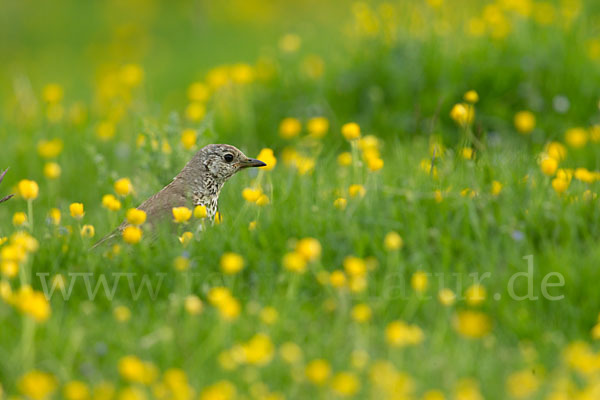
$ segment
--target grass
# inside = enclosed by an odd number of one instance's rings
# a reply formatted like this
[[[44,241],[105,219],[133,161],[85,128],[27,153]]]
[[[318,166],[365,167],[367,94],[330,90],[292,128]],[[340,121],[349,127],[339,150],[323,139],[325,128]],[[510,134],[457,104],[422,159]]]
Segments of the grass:
[[[499,0],[492,9],[467,1],[460,10],[437,1],[330,6],[320,9],[336,24],[325,24],[310,6],[297,6],[298,26],[289,26],[284,17],[293,9],[280,5],[265,11],[234,16],[214,5],[196,4],[207,25],[190,18],[191,2],[174,8],[152,3],[135,17],[136,7],[102,6],[107,15],[130,16],[132,37],[147,44],[139,53],[118,35],[128,25],[95,18],[79,27],[80,38],[68,37],[57,22],[98,6],[63,1],[46,23],[30,5],[2,5],[15,21],[3,25],[15,35],[3,45],[4,53],[16,55],[0,91],[3,168],[11,167],[0,187],[0,197],[14,192],[20,195],[0,205],[0,236],[9,238],[0,246],[0,397],[89,399],[196,398],[285,398],[528,399],[597,398],[599,307],[596,294],[599,224],[597,196],[600,162],[596,82],[598,60],[593,25],[598,6],[590,2],[551,2],[556,18],[545,24],[538,10],[530,14]],[[124,220],[125,212],[165,186],[203,144],[232,143],[254,158],[262,148],[273,148],[278,162],[273,170],[240,172],[225,185],[220,198],[221,224],[199,221],[162,230],[154,242],[147,231],[141,243],[88,251],[90,246]],[[190,119],[187,89],[195,81],[211,87],[205,116]],[[102,208],[102,196],[115,193],[114,182],[123,176],[132,180],[133,193],[119,198],[123,206],[117,212]],[[461,123],[449,115],[471,88],[479,94],[474,120]],[[330,125],[324,138],[312,139],[305,128],[310,117],[324,116]],[[243,256],[244,268],[234,275],[224,273],[220,260],[227,251]],[[289,140],[279,135],[279,125],[286,116],[299,119],[303,130]],[[525,109],[535,114],[535,129],[521,134],[514,114]],[[270,203],[261,207],[241,196],[245,187],[260,187]],[[46,45],[58,52],[45,71],[33,59]],[[352,120],[361,126],[362,140],[346,140],[340,132]],[[28,202],[19,184],[25,178],[37,182],[40,194]],[[48,302],[41,294],[58,279],[73,287],[66,299],[58,286]],[[302,31],[300,49],[287,48],[281,34]],[[42,140],[59,139],[64,148],[45,158]],[[311,260],[299,261],[302,274],[289,270],[284,257],[291,253]],[[196,145],[187,149],[180,140],[186,127],[197,131]],[[83,202],[86,212],[81,221],[68,215],[70,203]],[[479,303],[469,293],[478,278],[485,294]],[[57,82],[65,94],[52,101],[47,84]],[[556,158],[558,167],[546,174],[540,166],[547,157]],[[54,180],[43,170],[54,161],[62,168]],[[329,32],[330,44],[317,39],[308,27]],[[30,217],[21,227],[10,224],[18,211]],[[115,129],[108,141],[98,137],[104,123]],[[99,31],[116,35],[100,46],[94,40]],[[300,245],[302,238],[315,238],[322,250]],[[345,151],[353,155],[350,165],[341,165],[337,157]],[[59,224],[47,217],[53,207],[63,214]],[[37,16],[21,31],[16,23],[28,15]],[[486,31],[478,36],[471,28],[481,18]],[[550,142],[567,152],[563,158],[551,153]],[[365,195],[351,196],[351,185],[362,185]],[[93,238],[80,234],[83,225],[94,226]],[[195,234],[187,245],[178,239],[186,230]],[[383,169],[371,171],[372,158],[383,160]],[[219,40],[205,44],[206,32],[219,34]],[[402,246],[389,245],[395,233],[402,238]],[[415,276],[426,276],[426,286],[415,284]],[[27,46],[17,52],[18,39],[27,38]],[[190,264],[185,272],[174,268],[176,262]],[[26,259],[9,252],[25,248]],[[173,378],[173,367],[182,371],[184,378]],[[227,288],[229,295],[215,295],[218,287]],[[586,138],[582,146],[576,141],[577,131]],[[235,74],[251,70],[248,81]],[[205,52],[218,48],[213,61]],[[259,0],[252,10],[266,10]],[[133,76],[123,72],[133,63]],[[249,47],[235,40],[246,37]]]

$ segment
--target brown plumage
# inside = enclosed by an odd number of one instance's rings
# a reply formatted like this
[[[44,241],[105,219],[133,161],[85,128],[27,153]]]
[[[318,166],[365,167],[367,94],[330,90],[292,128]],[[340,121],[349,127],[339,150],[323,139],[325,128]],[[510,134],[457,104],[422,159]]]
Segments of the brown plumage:
[[[162,221],[173,218],[172,213],[172,208],[184,206],[191,208],[200,205],[206,206],[207,218],[214,219],[216,214],[219,194],[225,182],[236,173],[243,169],[250,167],[261,167],[267,165],[262,161],[250,158],[234,146],[223,144],[211,144],[200,149],[170,184],[141,204],[137,208],[146,212],[148,225],[153,226]],[[120,235],[128,223],[124,222],[114,231],[95,244],[92,249],[109,240]]]

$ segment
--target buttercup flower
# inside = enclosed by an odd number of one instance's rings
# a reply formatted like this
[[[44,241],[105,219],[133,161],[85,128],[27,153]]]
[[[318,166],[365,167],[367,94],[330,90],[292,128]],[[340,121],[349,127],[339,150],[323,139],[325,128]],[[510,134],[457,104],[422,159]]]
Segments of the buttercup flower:
[[[353,140],[360,138],[361,134],[360,126],[357,123],[351,122],[343,125],[341,129],[343,135],[345,139],[350,141]]]
[[[71,203],[69,207],[70,213],[72,217],[76,219],[82,219],[85,213],[84,210],[84,205],[81,203]]]
[[[328,379],[331,374],[331,369],[330,365],[326,360],[320,359],[316,359],[308,363],[305,369],[305,374],[309,381],[316,385],[323,385]]]
[[[514,124],[518,132],[522,134],[529,134],[534,130],[536,123],[535,115],[529,111],[520,111],[515,114],[514,119]]]
[[[139,227],[130,225],[130,226],[125,227],[125,228],[122,233],[123,239],[126,243],[132,244],[136,244],[137,243],[141,240],[142,236],[142,231]]]
[[[121,196],[126,196],[129,194],[133,191],[133,187],[131,182],[129,178],[122,178],[118,180],[117,180],[114,185],[114,189],[117,194]]]
[[[173,215],[175,223],[186,223],[190,219],[192,215],[192,211],[189,208],[185,207],[175,207],[171,210]]]
[[[129,224],[138,226],[143,224],[146,220],[147,215],[145,211],[134,208],[127,210],[126,217],[126,219]]]
[[[279,128],[279,133],[282,138],[286,139],[290,139],[296,137],[300,133],[301,129],[301,124],[299,120],[295,118],[286,118],[281,121]]]
[[[244,258],[240,255],[232,252],[228,252],[223,254],[220,261],[220,266],[222,271],[227,274],[232,275],[237,273],[242,270],[245,264]]]
[[[297,252],[291,252],[284,255],[282,262],[284,268],[291,272],[304,273],[306,269],[306,260],[302,255]]]
[[[26,180],[21,180],[18,184],[17,188],[20,195],[22,197],[26,200],[33,200],[37,198],[39,193],[39,188],[38,184],[34,181],[25,179]]]
[[[391,231],[387,233],[384,239],[384,247],[389,251],[395,251],[401,249],[403,246],[403,240],[401,236],[396,232]]]
[[[307,129],[311,138],[319,139],[326,135],[329,129],[329,121],[324,117],[315,117],[308,120],[307,125]]]

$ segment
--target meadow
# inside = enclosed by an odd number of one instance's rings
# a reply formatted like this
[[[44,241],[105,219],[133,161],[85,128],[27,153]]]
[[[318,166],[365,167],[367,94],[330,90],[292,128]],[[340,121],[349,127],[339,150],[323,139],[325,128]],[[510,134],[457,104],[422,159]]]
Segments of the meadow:
[[[0,172],[9,168],[0,186],[0,198],[15,193],[0,209],[0,399],[133,400],[160,399],[197,400],[364,399],[474,400],[491,399],[589,400],[600,398],[600,269],[598,190],[600,179],[600,4],[592,0],[441,0],[370,2],[233,0],[224,2],[147,0],[86,2],[72,0],[11,2],[0,0],[0,138]],[[154,239],[144,215],[131,210],[171,181],[197,150],[210,143],[229,143],[268,165],[236,174],[221,190],[218,219],[209,222],[202,207],[174,212],[175,229],[162,229]],[[90,247],[126,219],[132,226],[115,241],[90,252]]]

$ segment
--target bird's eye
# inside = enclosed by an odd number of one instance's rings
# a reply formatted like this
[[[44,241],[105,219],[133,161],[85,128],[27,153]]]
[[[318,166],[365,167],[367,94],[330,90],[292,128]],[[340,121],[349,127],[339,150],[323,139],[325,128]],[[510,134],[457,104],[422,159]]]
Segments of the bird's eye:
[[[224,160],[229,163],[233,161],[233,157],[234,158],[232,154],[225,154],[224,156]]]

